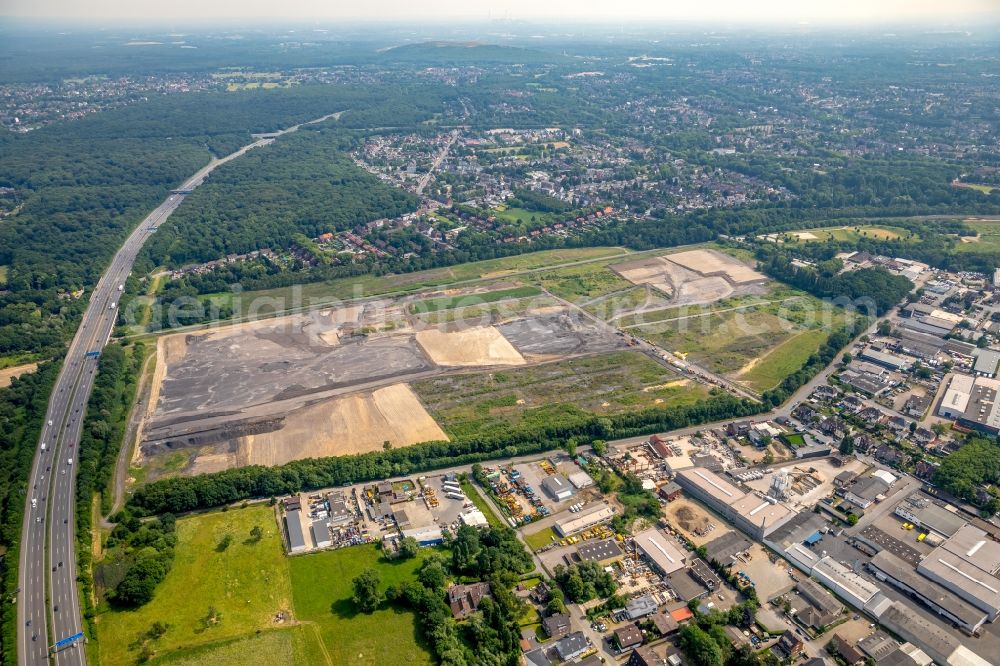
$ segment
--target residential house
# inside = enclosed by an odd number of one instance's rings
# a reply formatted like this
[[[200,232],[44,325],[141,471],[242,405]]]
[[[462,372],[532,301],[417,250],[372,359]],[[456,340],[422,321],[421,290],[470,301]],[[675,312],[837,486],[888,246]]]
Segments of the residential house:
[[[630,656],[626,666],[666,666],[667,662],[666,658],[657,654],[652,647],[646,646],[642,646],[634,650]]]
[[[550,637],[556,639],[560,639],[568,635],[571,624],[569,615],[564,613],[556,613],[543,619],[542,623],[542,627],[545,633]]]
[[[831,639],[831,643],[834,647],[837,656],[850,666],[853,666],[865,663],[866,655],[852,643],[839,634],[835,634]]]
[[[804,642],[791,631],[785,631],[782,635],[774,647],[788,658],[793,658],[804,650]]]
[[[567,661],[575,659],[581,655],[589,649],[589,642],[585,635],[580,630],[566,636],[557,642],[555,646],[557,654],[562,661]]]
[[[643,640],[643,633],[635,623],[631,623],[614,630],[613,641],[620,651],[623,651],[634,648],[642,644]]]
[[[477,583],[452,585],[448,590],[448,601],[455,619],[464,619],[477,610],[482,598],[490,595],[490,584],[482,581]]]

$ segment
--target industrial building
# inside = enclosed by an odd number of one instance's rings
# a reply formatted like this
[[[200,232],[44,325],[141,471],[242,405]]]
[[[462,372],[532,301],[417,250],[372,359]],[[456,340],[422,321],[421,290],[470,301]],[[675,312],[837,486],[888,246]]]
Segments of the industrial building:
[[[952,666],[990,666],[991,662],[980,657],[962,644],[957,637],[938,624],[930,621],[919,614],[914,613],[899,602],[889,604],[882,612],[876,614],[880,623],[884,628],[919,647],[937,663]]]
[[[651,528],[644,531],[635,536],[635,545],[638,552],[645,557],[666,576],[685,567],[685,557],[661,531],[655,528]]]
[[[632,620],[636,620],[656,612],[657,608],[657,604],[653,597],[647,594],[631,600],[626,604],[625,609],[628,618]]]
[[[829,588],[856,608],[868,610],[869,605],[876,605],[884,596],[876,585],[831,557],[827,556],[819,559],[813,567],[811,572],[812,576]]]
[[[316,548],[323,548],[332,545],[332,540],[329,525],[324,522],[311,523],[310,532]]]
[[[905,498],[895,509],[894,513],[902,519],[911,523],[922,530],[943,540],[955,534],[967,521],[957,513],[949,510],[943,505],[917,491]]]
[[[949,590],[917,573],[913,567],[888,551],[884,550],[874,556],[868,565],[873,574],[878,580],[887,582],[900,589],[952,623],[956,624],[965,631],[971,634],[975,633],[987,619],[986,613],[974,607]]]
[[[607,565],[623,557],[623,553],[617,542],[611,538],[606,539],[597,539],[587,540],[577,548],[577,556],[580,561],[595,561],[602,565]]]
[[[863,350],[859,356],[863,360],[894,371],[898,371],[906,369],[910,364],[909,359],[891,354],[874,350],[869,347]]]
[[[677,474],[676,481],[686,492],[703,502],[752,537],[761,539],[768,534],[792,518],[795,514],[786,507],[769,498],[765,498],[754,493],[746,493],[716,474],[706,469],[697,468],[688,470],[683,470]]]
[[[980,377],[995,378],[997,375],[997,369],[1000,364],[1000,352],[987,349],[976,349],[973,353],[974,362],[973,365],[973,372]]]
[[[403,538],[414,538],[420,546],[428,546],[437,545],[443,543],[444,537],[441,528],[434,526],[428,526],[402,530]]]
[[[962,425],[985,432],[996,433],[1000,430],[1000,409],[998,409],[997,398],[1000,393],[1000,380],[982,376],[974,378],[963,375],[955,375],[951,381],[939,408],[938,415],[956,420]]]
[[[611,519],[614,514],[613,508],[607,504],[601,503],[585,507],[580,512],[556,521],[554,528],[560,537],[565,537]]]
[[[865,509],[875,502],[879,496],[883,495],[890,487],[883,477],[872,475],[857,478],[847,489],[844,495],[846,499],[861,509]]]
[[[790,519],[793,513],[783,505],[775,503],[771,498],[765,498],[755,494],[748,494],[729,505],[729,514],[733,522],[746,533],[756,539],[762,539],[764,535],[769,533]]]
[[[290,553],[294,553],[303,551],[307,549],[307,545],[301,521],[301,510],[291,510],[286,512],[284,518]]]
[[[563,475],[559,474],[555,474],[545,478],[541,484],[543,490],[553,499],[557,501],[562,501],[570,499],[574,493],[573,487]]]
[[[797,620],[805,626],[820,629],[831,624],[839,618],[843,611],[843,607],[832,594],[821,585],[809,578],[803,578],[797,582],[798,597],[789,597],[796,614]]]
[[[940,546],[927,555],[918,565],[917,570],[923,575],[949,589],[966,601],[985,612],[992,623],[1000,613],[1000,579],[996,576],[1000,568],[1000,544],[992,540],[983,530],[968,524],[961,528]]]

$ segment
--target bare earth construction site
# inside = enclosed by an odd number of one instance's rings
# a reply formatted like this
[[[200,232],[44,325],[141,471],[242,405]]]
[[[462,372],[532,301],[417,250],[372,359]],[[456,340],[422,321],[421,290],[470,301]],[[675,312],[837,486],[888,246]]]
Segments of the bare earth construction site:
[[[168,335],[158,340],[156,373],[139,440],[135,463],[149,466],[148,479],[171,473],[194,474],[253,464],[276,465],[296,459],[354,454],[448,438],[408,383],[450,373],[529,366],[570,357],[616,351],[626,345],[611,329],[543,298],[540,307],[520,307],[495,324],[429,326],[401,301],[383,300],[199,332]]]

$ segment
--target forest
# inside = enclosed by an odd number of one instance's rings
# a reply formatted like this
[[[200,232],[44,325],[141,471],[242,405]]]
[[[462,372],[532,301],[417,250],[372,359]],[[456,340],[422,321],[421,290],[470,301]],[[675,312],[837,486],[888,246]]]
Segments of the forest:
[[[4,600],[12,598],[18,586],[17,578],[20,536],[27,495],[27,480],[43,426],[50,392],[60,368],[60,363],[50,362],[40,365],[36,372],[23,375],[6,388],[0,388],[0,586]],[[0,607],[0,656],[13,652],[16,639],[16,604],[2,603]]]
[[[143,251],[148,260],[144,267],[166,266],[171,268],[193,263],[201,263],[233,253],[241,254],[265,248],[282,249],[291,246],[296,233],[311,238],[327,232],[337,233],[380,218],[398,216],[417,209],[417,196],[388,186],[353,164],[346,152],[356,145],[351,136],[335,127],[329,129],[308,127],[280,139],[265,149],[255,150],[216,171],[207,182],[188,197],[162,229],[148,242]]]

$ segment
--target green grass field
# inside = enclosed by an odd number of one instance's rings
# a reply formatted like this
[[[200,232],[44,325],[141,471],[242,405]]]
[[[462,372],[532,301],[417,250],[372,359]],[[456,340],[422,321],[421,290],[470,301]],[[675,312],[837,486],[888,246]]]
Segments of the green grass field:
[[[755,390],[762,392],[775,387],[789,375],[799,370],[810,356],[818,350],[828,337],[828,331],[821,329],[814,329],[798,333],[772,349],[752,367],[739,375],[739,379]]]
[[[612,414],[652,407],[674,407],[693,403],[705,397],[707,389],[679,378],[674,372],[639,352],[622,351],[505,370],[501,372],[473,372],[436,377],[416,382],[412,386],[444,430],[454,437],[475,437],[491,429],[510,426],[549,425],[555,419],[581,417],[590,414]]]
[[[527,225],[531,226],[535,226],[547,224],[555,219],[555,215],[550,213],[535,211],[517,207],[511,207],[503,209],[495,209],[491,212],[499,219],[504,220],[512,224],[516,224],[518,220]],[[531,221],[534,217],[534,222]]]
[[[557,542],[560,540],[557,534],[550,526],[533,533],[524,535],[524,539],[527,545],[534,551],[538,551],[543,547],[553,542]]]
[[[609,269],[606,265],[619,262],[615,261],[600,261],[548,271],[534,275],[531,282],[566,300],[579,302],[614,292],[631,289],[632,284]]]
[[[902,238],[914,238],[913,234],[909,230],[887,225],[856,225],[813,229],[805,229],[795,232],[790,232],[783,234],[779,234],[779,238],[788,242],[823,242],[828,240],[849,241],[853,242],[863,238],[890,240]]]
[[[273,618],[277,612],[291,609],[292,597],[291,583],[279,533],[270,507],[255,506],[250,508],[204,514],[178,520],[176,555],[171,571],[157,590],[152,601],[140,609],[131,611],[106,611],[97,617],[99,654],[102,666],[135,663],[140,648],[136,644],[138,638],[156,621],[169,623],[170,627],[164,636],[150,643],[156,654],[252,635],[257,631],[275,628]],[[206,629],[201,622],[211,605],[222,614],[222,621]],[[264,537],[259,543],[246,543],[255,524],[263,529]],[[232,535],[232,544],[222,553],[216,547],[226,534]]]
[[[985,194],[989,194],[1000,187],[993,185],[982,184],[976,183],[954,183],[955,186],[974,190]]]
[[[157,621],[170,625],[163,637],[148,642],[157,663],[206,666],[245,664],[250,654],[256,663],[310,666],[318,664],[431,664],[431,657],[419,644],[413,614],[385,608],[370,615],[356,614],[351,599],[351,581],[364,567],[375,567],[381,575],[383,587],[409,579],[428,549],[412,560],[398,563],[384,561],[376,546],[361,546],[288,558],[284,553],[282,540],[270,507],[261,506],[202,514],[178,520],[176,556],[172,569],[150,603],[136,611],[104,611],[97,616],[97,645],[91,648],[103,666],[134,665],[139,659],[144,633]],[[221,614],[221,621],[207,628],[202,621],[211,605]],[[249,530],[258,524],[265,534],[258,543],[249,542]],[[220,553],[218,545],[225,535],[232,535],[231,545]],[[290,621],[275,622],[277,612],[291,613]]]
[[[991,252],[1000,251],[1000,219],[995,220],[966,220],[964,224],[972,229],[978,234],[974,242],[963,242],[960,240],[955,246],[956,251],[963,252]]]
[[[262,664],[301,664],[309,666],[323,664],[333,666],[333,663],[321,648],[316,627],[312,625],[303,624],[280,629],[271,630],[250,636],[173,652],[151,663],[173,666],[242,666],[248,663],[248,655],[252,655],[254,662]]]
[[[370,614],[357,613],[352,600],[351,580],[368,567],[374,567],[380,574],[382,589],[411,579],[422,558],[432,551],[423,548],[416,559],[398,562],[389,562],[382,559],[380,551],[373,545],[365,545],[290,558],[288,565],[290,570],[296,614],[299,620],[312,623],[316,626],[333,664],[350,664],[376,666],[391,664],[423,666],[432,663],[431,655],[419,644],[413,613],[385,607]]]
[[[410,305],[410,309],[414,314],[436,312],[463,307],[474,306],[487,303],[493,303],[505,300],[526,298],[540,295],[541,291],[532,285],[502,290],[443,297],[417,301]]]
[[[696,306],[673,308],[643,313],[642,317],[625,317],[615,323],[621,326],[634,326],[628,332],[641,336],[668,351],[689,354],[691,359],[717,373],[730,375],[758,391],[772,388],[803,364],[810,354],[817,350],[831,330],[843,323],[847,313],[843,309],[830,306],[811,296],[781,284],[773,284],[768,294],[724,299],[706,307]]]
[[[9,267],[3,264],[0,268],[0,285],[6,285],[7,283]]]
[[[234,294],[226,293],[212,296],[213,301],[231,306],[242,314],[247,314],[253,303],[257,301],[258,312],[262,314],[284,309],[376,295],[411,293],[460,282],[492,279],[530,271],[542,270],[551,266],[582,261],[593,261],[613,257],[620,259],[631,253],[626,249],[614,247],[595,247],[549,250],[404,274],[380,276],[368,275],[289,287],[247,292],[239,295],[239,301],[234,303]],[[260,299],[272,299],[270,304]]]

